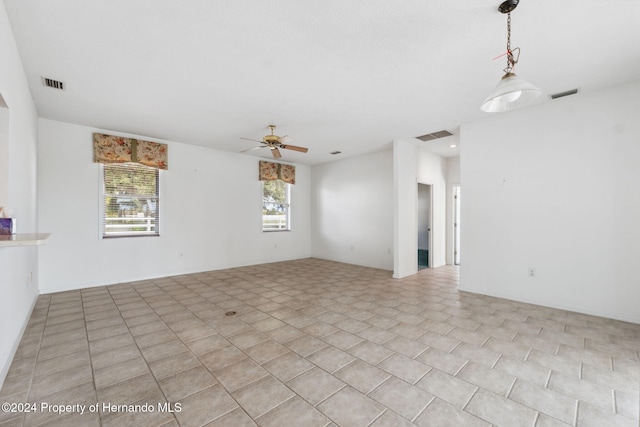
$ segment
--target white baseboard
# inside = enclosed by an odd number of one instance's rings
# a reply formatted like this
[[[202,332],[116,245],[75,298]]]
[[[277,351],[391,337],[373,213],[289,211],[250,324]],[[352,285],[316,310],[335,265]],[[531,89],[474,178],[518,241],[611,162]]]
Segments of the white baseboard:
[[[550,304],[545,301],[539,301],[526,298],[521,298],[510,295],[506,295],[497,293],[473,291],[459,287],[459,291],[461,291],[515,301],[550,308],[567,311],[583,314],[636,324],[640,324],[640,312],[638,316],[629,316],[598,310],[586,309],[582,307],[552,303]]]

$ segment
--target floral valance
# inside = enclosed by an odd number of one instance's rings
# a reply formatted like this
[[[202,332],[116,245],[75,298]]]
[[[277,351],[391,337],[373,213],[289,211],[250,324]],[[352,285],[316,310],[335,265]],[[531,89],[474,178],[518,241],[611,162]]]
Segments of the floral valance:
[[[158,169],[168,169],[168,148],[167,144],[145,141],[132,138],[121,137],[97,133],[93,133],[94,157],[94,162],[99,163],[117,163],[134,162]]]
[[[295,184],[295,166],[264,161],[259,161],[259,181],[266,181],[280,179],[285,182],[291,184]]]

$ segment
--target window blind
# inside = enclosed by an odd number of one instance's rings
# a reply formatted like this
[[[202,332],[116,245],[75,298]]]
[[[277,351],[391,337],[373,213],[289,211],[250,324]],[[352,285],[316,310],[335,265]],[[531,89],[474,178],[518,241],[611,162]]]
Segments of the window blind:
[[[159,170],[134,163],[113,163],[102,165],[103,169],[103,237],[148,236],[159,236]]]

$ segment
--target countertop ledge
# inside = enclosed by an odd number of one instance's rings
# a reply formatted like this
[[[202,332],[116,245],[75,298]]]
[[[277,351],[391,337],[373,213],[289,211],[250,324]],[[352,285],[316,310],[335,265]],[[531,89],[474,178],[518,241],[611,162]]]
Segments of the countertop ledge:
[[[0,248],[5,247],[30,246],[37,246],[46,244],[49,237],[51,233],[19,233],[12,235],[0,235]]]

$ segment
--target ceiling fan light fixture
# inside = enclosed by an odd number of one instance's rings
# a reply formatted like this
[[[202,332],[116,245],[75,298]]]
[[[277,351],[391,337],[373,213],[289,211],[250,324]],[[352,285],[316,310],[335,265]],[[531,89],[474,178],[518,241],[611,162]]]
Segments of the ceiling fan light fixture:
[[[264,142],[269,143],[273,143],[278,142],[279,138],[278,136],[274,135],[267,135],[263,137]]]
[[[269,125],[268,127],[270,130],[271,134],[263,137],[263,141],[268,144],[271,143],[275,143],[279,141],[279,136],[275,135],[274,132],[276,126],[274,125]]]
[[[484,101],[481,106],[481,110],[487,112],[499,112],[512,110],[527,104],[540,95],[541,91],[536,87],[522,78],[518,77],[515,73],[509,72],[503,76],[494,90]]]

